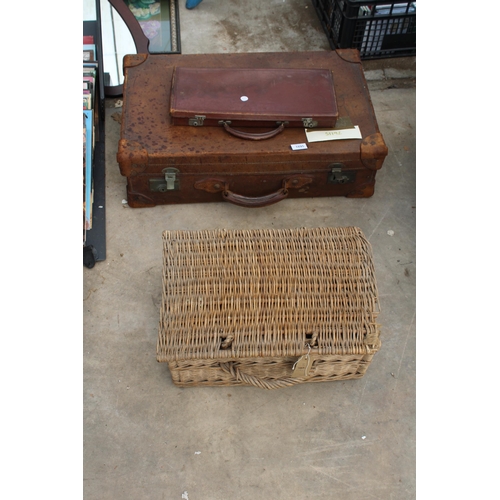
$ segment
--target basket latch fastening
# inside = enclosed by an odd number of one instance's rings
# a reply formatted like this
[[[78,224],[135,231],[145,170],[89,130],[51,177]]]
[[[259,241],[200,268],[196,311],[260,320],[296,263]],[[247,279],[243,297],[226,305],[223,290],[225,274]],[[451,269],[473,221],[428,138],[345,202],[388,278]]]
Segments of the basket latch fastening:
[[[310,355],[311,349],[311,345],[307,344],[308,349],[308,353],[300,357],[294,364],[292,368],[292,376],[300,378],[309,376],[309,372],[312,365],[312,359]]]

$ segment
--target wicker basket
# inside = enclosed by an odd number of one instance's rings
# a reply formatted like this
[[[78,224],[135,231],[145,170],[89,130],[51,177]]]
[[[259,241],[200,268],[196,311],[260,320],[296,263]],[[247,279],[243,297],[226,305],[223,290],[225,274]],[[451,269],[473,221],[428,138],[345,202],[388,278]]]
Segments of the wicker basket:
[[[208,385],[212,386],[249,385],[270,389],[284,387],[306,382],[319,382],[362,377],[373,357],[380,347],[380,328],[376,321],[379,310],[378,294],[370,244],[357,227],[282,230],[164,231],[163,293],[157,349],[157,361],[168,362],[174,384],[183,387]]]

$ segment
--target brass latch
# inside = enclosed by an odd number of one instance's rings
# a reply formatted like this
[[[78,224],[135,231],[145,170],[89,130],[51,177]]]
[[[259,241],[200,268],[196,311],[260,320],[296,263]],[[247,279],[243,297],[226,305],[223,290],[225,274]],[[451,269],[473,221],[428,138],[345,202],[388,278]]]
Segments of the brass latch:
[[[340,163],[334,163],[329,165],[330,171],[328,175],[328,183],[342,184],[354,182],[356,176],[355,172],[351,171],[342,171],[344,164]]]
[[[150,185],[150,191],[157,192],[165,192],[173,190],[180,190],[180,183],[178,178],[177,180],[177,175],[179,172],[179,170],[175,168],[170,167],[162,170],[162,172],[164,175],[164,179],[150,179],[149,183]]]
[[[195,117],[194,118],[190,118],[188,122],[190,126],[203,126],[204,119],[207,117],[204,115],[195,115]]]
[[[313,120],[313,118],[302,118],[303,126],[306,128],[312,128],[317,127],[318,123],[317,121]]]

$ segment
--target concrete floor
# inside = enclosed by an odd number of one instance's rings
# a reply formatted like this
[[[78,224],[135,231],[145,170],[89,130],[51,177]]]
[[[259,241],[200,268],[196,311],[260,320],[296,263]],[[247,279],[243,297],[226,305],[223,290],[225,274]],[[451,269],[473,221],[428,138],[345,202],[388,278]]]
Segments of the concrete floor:
[[[225,203],[132,209],[121,203],[126,197],[126,179],[120,175],[116,159],[119,123],[110,117],[117,111],[114,100],[108,100],[106,121],[107,259],[84,271],[84,444],[84,498],[88,500],[143,499],[235,500],[276,499],[406,500],[416,498],[415,461],[415,270],[416,156],[414,59],[366,63],[367,77],[379,125],[390,152],[378,174],[374,197],[367,199],[334,198],[286,200],[266,208],[248,209]],[[319,384],[306,384],[271,392],[251,387],[194,388],[182,389],[173,386],[167,365],[157,363],[155,356],[161,294],[162,229],[260,228],[284,228],[346,225],[359,226],[372,243],[381,304],[382,345],[363,379]],[[252,2],[204,0],[195,10],[186,10],[181,0],[182,53],[318,50],[331,50],[311,2],[304,0],[256,0]]]

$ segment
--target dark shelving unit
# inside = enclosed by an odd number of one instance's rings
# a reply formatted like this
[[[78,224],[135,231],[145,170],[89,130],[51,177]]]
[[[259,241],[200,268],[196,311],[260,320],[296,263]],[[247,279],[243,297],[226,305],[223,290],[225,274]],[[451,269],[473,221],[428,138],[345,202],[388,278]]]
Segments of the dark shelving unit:
[[[83,35],[93,35],[96,48],[98,64],[97,89],[97,96],[94,108],[98,116],[95,132],[95,143],[93,167],[93,185],[94,189],[93,208],[92,229],[86,231],[86,237],[84,243],[84,265],[90,268],[94,266],[95,262],[106,260],[106,220],[105,187],[105,129],[104,125],[105,113],[105,102],[102,45],[100,14],[100,0],[96,0],[96,20],[88,21],[83,21]]]

